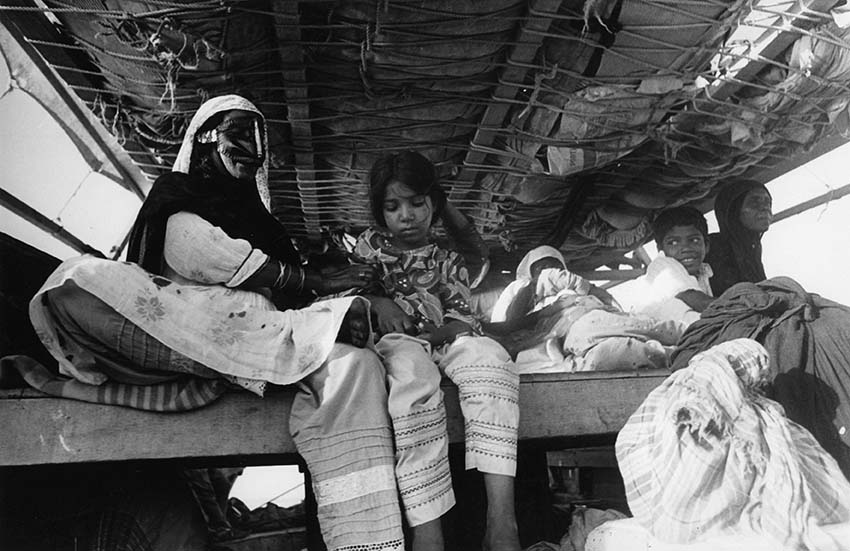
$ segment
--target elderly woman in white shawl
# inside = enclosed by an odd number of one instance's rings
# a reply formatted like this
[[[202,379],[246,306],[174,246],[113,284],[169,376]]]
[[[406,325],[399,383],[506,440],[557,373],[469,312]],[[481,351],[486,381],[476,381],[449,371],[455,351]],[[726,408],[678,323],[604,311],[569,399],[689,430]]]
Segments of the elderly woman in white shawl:
[[[154,385],[180,377],[223,378],[262,396],[266,382],[282,385],[299,383],[289,426],[297,447],[310,469],[323,537],[329,549],[404,549],[394,469],[393,445],[381,362],[375,353],[363,348],[369,335],[368,304],[361,298],[324,300],[305,307],[314,297],[369,283],[372,277],[368,267],[354,266],[323,275],[304,268],[285,230],[268,211],[266,124],[257,108],[242,97],[231,95],[213,98],[202,105],[190,123],[172,173],[159,177],[139,214],[131,236],[128,264],[85,256],[62,263],[31,302],[30,314],[39,336],[60,365],[60,372],[88,385]]]

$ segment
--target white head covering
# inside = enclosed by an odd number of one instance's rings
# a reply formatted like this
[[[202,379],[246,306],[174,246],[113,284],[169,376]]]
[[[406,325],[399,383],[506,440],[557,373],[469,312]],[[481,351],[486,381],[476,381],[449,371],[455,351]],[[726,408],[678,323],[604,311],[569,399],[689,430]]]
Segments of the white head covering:
[[[262,122],[262,129],[264,136],[264,143],[268,144],[265,118],[255,105],[241,96],[231,94],[212,98],[202,104],[192,118],[186,131],[176,160],[172,168],[172,172],[179,172],[188,173],[197,132],[210,118],[219,113],[234,110],[242,110],[257,114]],[[261,199],[267,210],[270,210],[270,196],[268,186],[268,168],[269,156],[267,150],[262,165],[257,171],[256,176],[257,189]]]
[[[558,250],[551,246],[543,245],[529,251],[523,258],[519,264],[516,271],[516,279],[525,279],[530,280],[532,276],[530,270],[532,265],[537,261],[546,258],[554,258],[559,261],[564,268],[566,268],[565,262],[563,256]]]
[[[501,322],[506,320],[507,310],[515,298],[517,294],[531,282],[531,276],[530,269],[533,263],[544,258],[556,258],[565,268],[565,263],[562,255],[558,250],[553,247],[544,245],[531,250],[523,258],[518,265],[515,276],[515,280],[508,285],[502,292],[493,307],[490,322]]]

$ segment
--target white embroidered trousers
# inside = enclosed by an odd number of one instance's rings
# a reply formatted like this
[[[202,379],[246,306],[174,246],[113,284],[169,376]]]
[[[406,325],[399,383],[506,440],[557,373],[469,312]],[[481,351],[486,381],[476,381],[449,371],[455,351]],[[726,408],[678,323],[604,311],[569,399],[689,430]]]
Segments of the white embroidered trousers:
[[[518,398],[519,376],[507,352],[494,340],[484,337],[460,337],[452,344],[432,353],[429,343],[403,334],[391,334],[383,337],[376,346],[387,372],[389,395],[389,409],[396,441],[396,475],[406,518],[412,527],[438,518],[455,504],[448,461],[448,442],[443,394],[440,388],[441,372],[450,378],[458,387],[461,410],[465,420],[465,467],[487,473],[514,476],[516,471],[516,451],[519,416]]]
[[[297,384],[299,390],[293,402],[290,429],[299,452],[305,460],[310,472],[317,503],[319,524],[328,551],[402,551],[404,547],[398,491],[395,478],[393,444],[382,365],[375,352],[337,343],[324,365]]]

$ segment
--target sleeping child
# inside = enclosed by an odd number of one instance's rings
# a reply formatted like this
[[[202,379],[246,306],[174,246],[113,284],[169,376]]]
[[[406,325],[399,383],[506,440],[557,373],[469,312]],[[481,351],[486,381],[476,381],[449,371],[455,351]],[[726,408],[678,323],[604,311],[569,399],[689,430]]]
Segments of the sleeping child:
[[[517,362],[522,364],[526,358],[539,363],[540,347],[544,349],[545,358],[551,363],[564,362],[560,370],[576,371],[633,369],[643,367],[667,368],[667,347],[674,345],[684,330],[684,324],[669,320],[659,320],[648,315],[627,313],[622,311],[608,292],[591,284],[587,280],[567,270],[562,254],[552,247],[542,246],[531,250],[518,265],[516,280],[505,289],[494,307],[490,322],[502,322],[507,324],[506,338],[513,339],[510,334],[521,334],[523,320],[528,320],[537,327],[543,327],[543,331],[532,331],[525,339],[525,349],[533,352],[517,354]],[[488,325],[488,330],[501,332],[500,323]],[[511,348],[524,348],[515,344]]]

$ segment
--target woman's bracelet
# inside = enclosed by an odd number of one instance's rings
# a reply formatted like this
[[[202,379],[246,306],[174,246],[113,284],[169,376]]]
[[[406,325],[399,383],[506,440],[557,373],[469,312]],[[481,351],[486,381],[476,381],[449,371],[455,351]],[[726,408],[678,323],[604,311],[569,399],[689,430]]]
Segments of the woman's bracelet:
[[[296,290],[299,294],[303,292],[305,280],[305,272],[303,269],[299,268],[299,272],[300,278],[296,288]]]
[[[273,289],[291,289],[299,294],[303,292],[305,279],[305,271],[299,267],[295,267],[279,262],[279,273],[273,284]]]
[[[281,288],[283,285],[284,277],[285,273],[285,269],[284,265],[280,262],[278,262],[279,272],[275,280],[272,285],[272,288],[277,289]]]

